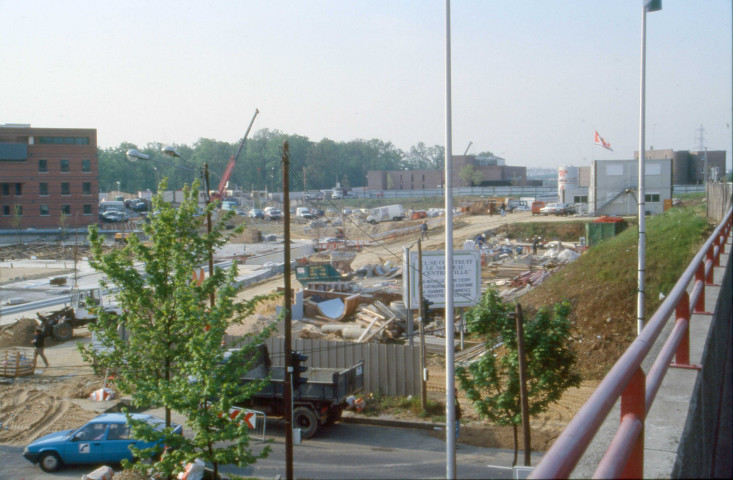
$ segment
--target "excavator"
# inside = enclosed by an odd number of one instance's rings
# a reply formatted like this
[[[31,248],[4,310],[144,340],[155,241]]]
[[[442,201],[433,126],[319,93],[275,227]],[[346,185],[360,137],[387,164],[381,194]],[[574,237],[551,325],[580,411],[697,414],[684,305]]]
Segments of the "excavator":
[[[211,194],[211,199],[216,200],[223,201],[225,197],[225,192],[234,167],[239,156],[247,139],[255,119],[259,112],[257,108],[254,114],[243,138],[235,155],[231,156],[220,182],[218,186],[217,191]]]

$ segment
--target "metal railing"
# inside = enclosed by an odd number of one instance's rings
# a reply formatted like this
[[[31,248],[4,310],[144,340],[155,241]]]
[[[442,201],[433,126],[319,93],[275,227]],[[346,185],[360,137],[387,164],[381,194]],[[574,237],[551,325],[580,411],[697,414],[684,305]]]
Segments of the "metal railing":
[[[732,208],[693,259],[665,300],[649,320],[646,326],[608,373],[598,387],[547,452],[529,478],[568,478],[618,399],[621,399],[620,426],[595,471],[594,478],[643,478],[644,421],[670,365],[685,368],[699,368],[689,363],[689,326],[691,313],[705,313],[705,286],[713,283],[713,271],[715,266],[720,266],[720,257],[731,231],[733,212]],[[675,324],[647,375],[642,368],[642,363],[670,317],[675,318]]]

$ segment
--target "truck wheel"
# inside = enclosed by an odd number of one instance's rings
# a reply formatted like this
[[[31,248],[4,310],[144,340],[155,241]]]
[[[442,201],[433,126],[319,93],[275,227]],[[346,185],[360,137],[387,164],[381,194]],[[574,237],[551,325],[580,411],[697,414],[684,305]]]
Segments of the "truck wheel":
[[[61,460],[55,452],[45,452],[40,456],[39,461],[39,465],[43,471],[50,473],[57,471],[61,465]]]
[[[373,225],[376,225],[377,222],[374,220],[370,220],[369,223]]]
[[[301,429],[302,438],[310,438],[315,435],[315,434],[318,429],[318,419],[311,409],[304,407],[299,407],[293,410],[293,423],[295,427]]]
[[[68,322],[63,322],[58,324],[53,327],[53,337],[60,341],[64,341],[69,340],[72,336],[73,330],[71,326]]]

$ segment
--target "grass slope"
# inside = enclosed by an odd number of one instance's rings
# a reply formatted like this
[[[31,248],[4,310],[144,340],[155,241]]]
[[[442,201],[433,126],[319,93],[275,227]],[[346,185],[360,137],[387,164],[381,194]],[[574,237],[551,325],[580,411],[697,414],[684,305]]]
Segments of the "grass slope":
[[[519,300],[523,307],[534,309],[566,299],[570,301],[573,311],[571,315],[574,325],[574,332],[571,338],[578,354],[578,365],[585,379],[601,379],[636,336],[637,257],[638,247],[638,228],[633,226],[617,236],[590,249],[575,262],[562,268],[547,280]],[[645,318],[649,318],[661,303],[660,293],[667,295],[712,230],[706,219],[701,216],[702,210],[699,206],[681,207],[647,219]]]

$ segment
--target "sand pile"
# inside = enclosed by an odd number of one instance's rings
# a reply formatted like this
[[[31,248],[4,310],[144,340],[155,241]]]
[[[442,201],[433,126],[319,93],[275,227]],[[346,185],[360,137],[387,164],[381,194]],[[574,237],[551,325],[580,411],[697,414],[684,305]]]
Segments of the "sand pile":
[[[34,329],[40,324],[36,319],[30,318],[21,318],[18,322],[0,328],[0,348],[19,346],[24,347],[30,347],[34,334]]]

